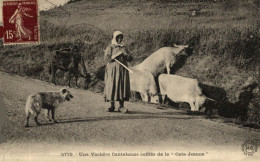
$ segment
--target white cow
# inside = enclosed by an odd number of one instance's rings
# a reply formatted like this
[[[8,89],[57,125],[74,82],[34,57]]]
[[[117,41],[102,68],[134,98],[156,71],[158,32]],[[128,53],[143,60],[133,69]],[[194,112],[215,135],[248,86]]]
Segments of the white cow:
[[[133,72],[134,73],[129,73],[130,77],[130,87],[131,91],[139,92],[143,101],[148,102],[149,102],[149,97],[151,98],[150,101],[150,102],[155,103],[159,103],[159,97],[157,91],[157,87],[155,82],[154,77],[151,73],[138,70],[134,68],[130,68]]]
[[[168,98],[175,102],[188,102],[191,108],[191,111],[199,111],[199,108],[204,104],[206,99],[213,100],[205,96],[202,92],[201,88],[199,87],[199,83],[197,79],[194,79],[182,77],[177,75],[161,74],[159,77],[159,83],[163,104],[164,102],[166,94]]]
[[[169,75],[170,73],[170,69],[176,61],[176,56],[181,53],[184,49],[188,47],[188,45],[175,45],[174,43],[174,47],[165,47],[161,48],[155,52],[153,53],[141,63],[139,65],[135,66],[138,70],[150,72],[152,75],[156,76],[162,73],[164,73],[163,72],[166,66],[167,72]]]

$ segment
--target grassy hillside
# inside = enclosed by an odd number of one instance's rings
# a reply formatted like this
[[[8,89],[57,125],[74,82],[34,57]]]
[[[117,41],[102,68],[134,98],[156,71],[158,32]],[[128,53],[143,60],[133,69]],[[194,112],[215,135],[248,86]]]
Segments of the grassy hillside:
[[[129,64],[134,65],[142,61],[154,51],[164,46],[171,46],[173,43],[178,44],[190,44],[190,48],[191,54],[184,63],[175,70],[176,74],[192,78],[197,78],[201,83],[221,90],[225,92],[226,101],[230,102],[231,106],[225,106],[218,109],[224,110],[229,109],[231,114],[235,111],[240,110],[240,106],[235,103],[240,103],[239,94],[242,85],[259,80],[259,68],[258,64],[259,60],[259,36],[257,24],[258,17],[257,0],[251,0],[145,0],[76,0],[63,6],[46,11],[40,13],[41,41],[41,45],[27,46],[22,45],[1,47],[0,59],[1,65],[1,70],[37,78],[45,80],[49,80],[48,65],[53,50],[65,47],[71,46],[76,40],[81,49],[81,52],[86,61],[87,67],[90,73],[95,73],[99,72],[101,66],[106,64],[103,61],[103,51],[111,40],[113,31],[120,30],[125,33],[126,43],[135,60]],[[249,90],[254,92],[253,101],[249,100],[251,107],[245,106],[247,117],[242,121],[245,123],[259,123],[259,89]],[[91,87],[92,90],[102,92],[103,87],[102,74]],[[219,99],[217,92],[210,93],[213,88],[208,88],[207,92],[209,96]],[[65,84],[64,75],[61,71],[58,79],[60,84]],[[192,11],[196,11],[195,16],[192,16]],[[230,107],[235,109],[230,111]]]

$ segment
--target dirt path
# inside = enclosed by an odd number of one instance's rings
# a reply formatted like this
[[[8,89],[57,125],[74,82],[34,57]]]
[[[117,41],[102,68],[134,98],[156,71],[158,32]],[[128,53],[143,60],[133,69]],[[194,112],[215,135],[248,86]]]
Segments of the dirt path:
[[[7,116],[7,120],[2,130],[3,134],[7,137],[8,141],[6,147],[15,143],[32,143],[30,144],[40,143],[48,145],[54,144],[69,144],[74,146],[85,145],[89,147],[110,148],[148,148],[152,150],[160,148],[172,149],[170,148],[199,149],[206,148],[214,150],[224,148],[234,148],[242,154],[241,146],[245,140],[250,139],[260,141],[260,133],[258,132],[206,119],[202,116],[192,116],[188,115],[183,111],[171,109],[157,109],[157,105],[147,104],[132,102],[127,102],[126,107],[131,111],[127,114],[122,114],[117,112],[111,113],[105,111],[109,104],[104,102],[102,95],[79,89],[69,88],[75,98],[71,102],[67,102],[61,105],[57,111],[56,119],[60,122],[56,124],[46,122],[42,114],[39,121],[45,125],[36,127],[33,120],[29,120],[32,127],[28,128],[23,127],[25,119],[24,110],[25,100],[30,93],[40,91],[49,91],[58,90],[62,87],[52,85],[49,83],[33,79],[21,77],[0,72],[0,96],[6,108]]]

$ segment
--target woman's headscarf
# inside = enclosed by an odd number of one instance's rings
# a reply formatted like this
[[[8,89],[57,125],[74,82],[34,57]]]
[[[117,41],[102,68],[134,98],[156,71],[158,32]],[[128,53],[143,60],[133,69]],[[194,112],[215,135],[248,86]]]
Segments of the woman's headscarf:
[[[118,46],[124,46],[124,36],[122,42],[120,44],[116,41],[116,37],[119,35],[123,35],[124,34],[120,31],[115,31],[113,34],[112,44]]]

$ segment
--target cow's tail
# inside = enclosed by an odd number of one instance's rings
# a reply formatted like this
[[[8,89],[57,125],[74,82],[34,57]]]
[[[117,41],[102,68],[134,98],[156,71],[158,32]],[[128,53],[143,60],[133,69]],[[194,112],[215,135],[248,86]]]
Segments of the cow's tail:
[[[200,89],[198,81],[195,85],[196,94],[199,94],[197,95],[202,96],[203,94],[201,88]]]

